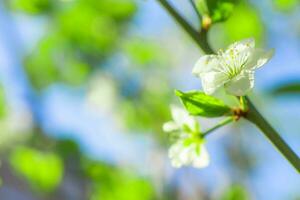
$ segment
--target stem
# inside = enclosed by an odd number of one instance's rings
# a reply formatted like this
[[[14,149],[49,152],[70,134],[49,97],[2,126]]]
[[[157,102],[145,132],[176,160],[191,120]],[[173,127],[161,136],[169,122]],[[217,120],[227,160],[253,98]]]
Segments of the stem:
[[[239,97],[240,101],[241,109],[245,112],[247,112],[249,108],[248,109],[247,100],[245,96],[241,96]]]
[[[292,150],[289,146],[282,138],[279,134],[269,123],[259,112],[251,102],[247,97],[247,99],[249,108],[249,112],[246,117],[246,119],[247,119],[256,125],[264,134],[277,149],[295,168],[298,172],[299,174],[300,172],[300,160],[296,153]]]
[[[222,127],[234,121],[234,118],[232,117],[228,117],[226,118],[222,121],[221,121],[213,127],[205,131],[202,135],[204,137],[205,137],[210,133],[221,127]]]
[[[263,117],[251,102],[249,98],[246,97],[249,107],[249,112],[246,118],[253,123],[258,126],[264,134],[270,141],[295,168],[300,174],[300,159],[297,155],[288,145],[281,137],[271,125]],[[171,6],[167,0],[157,0],[168,12],[178,23],[191,37],[195,42],[206,54],[210,54],[214,53],[210,47],[207,41],[207,30],[202,29],[199,35],[196,30]]]
[[[207,35],[206,30],[202,29],[200,33],[200,34],[178,13],[170,4],[167,0],[166,0],[157,0],[175,20],[191,37],[196,43],[204,52],[208,54],[212,54],[213,52],[213,51],[210,47],[207,41]]]

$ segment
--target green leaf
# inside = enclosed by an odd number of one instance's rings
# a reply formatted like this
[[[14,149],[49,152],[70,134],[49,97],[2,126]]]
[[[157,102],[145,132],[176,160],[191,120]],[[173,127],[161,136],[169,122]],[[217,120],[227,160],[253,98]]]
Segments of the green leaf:
[[[202,15],[209,15],[209,12],[206,0],[196,0],[195,3],[198,10]]]
[[[223,116],[229,113],[230,113],[231,109],[230,107],[226,105],[223,101],[216,98],[212,96],[206,95],[205,93],[198,91],[190,91],[186,93],[176,90],[175,93],[181,100],[188,112],[192,115],[202,116],[207,117],[218,117]]]
[[[299,95],[300,93],[300,82],[296,81],[298,82],[293,82],[281,85],[276,87],[271,90],[271,94],[275,96],[290,95]]]
[[[224,21],[228,19],[232,13],[234,8],[234,4],[238,2],[240,0],[196,0],[195,2],[198,10],[201,14],[201,15],[205,16],[205,15],[210,17],[213,23],[214,22],[219,22]]]
[[[63,177],[64,165],[62,160],[57,154],[49,152],[42,152],[36,149],[28,147],[17,147],[12,153],[10,159],[10,163],[16,172],[27,180],[32,188],[38,190],[36,191],[50,192],[56,189],[62,180]]]
[[[234,7],[234,5],[240,0],[206,0],[206,5],[208,9],[208,14],[212,20],[212,22],[219,22],[227,20],[231,15],[233,13]],[[204,0],[200,0],[202,1]]]
[[[221,2],[217,4],[217,5],[213,11],[211,15],[212,21],[215,22],[224,21],[229,18],[232,12],[233,12],[234,4],[230,2]]]

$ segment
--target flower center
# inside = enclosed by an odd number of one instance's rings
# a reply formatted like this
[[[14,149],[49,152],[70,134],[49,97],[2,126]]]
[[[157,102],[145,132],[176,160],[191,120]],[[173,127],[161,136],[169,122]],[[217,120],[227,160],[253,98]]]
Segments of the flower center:
[[[243,51],[242,52],[237,50],[235,47],[224,52],[222,50],[218,53],[220,57],[220,61],[221,67],[220,71],[224,73],[228,76],[229,79],[231,79],[235,77],[240,74],[247,62],[249,57],[249,52]]]

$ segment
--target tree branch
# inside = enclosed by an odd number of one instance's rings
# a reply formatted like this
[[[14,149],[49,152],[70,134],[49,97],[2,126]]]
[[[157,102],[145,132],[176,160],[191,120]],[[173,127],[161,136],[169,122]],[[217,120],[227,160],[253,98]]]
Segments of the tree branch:
[[[167,0],[157,0],[175,20],[191,37],[194,41],[200,48],[203,51],[208,54],[212,54],[213,52],[213,51],[207,41],[207,31],[203,29],[202,28],[200,34],[177,12],[170,4]]]
[[[300,160],[296,153],[295,153],[283,139],[279,134],[269,123],[259,112],[248,98],[247,99],[249,108],[249,112],[246,116],[246,120],[247,119],[256,125],[272,143],[285,158],[294,166],[296,170],[300,173]]]

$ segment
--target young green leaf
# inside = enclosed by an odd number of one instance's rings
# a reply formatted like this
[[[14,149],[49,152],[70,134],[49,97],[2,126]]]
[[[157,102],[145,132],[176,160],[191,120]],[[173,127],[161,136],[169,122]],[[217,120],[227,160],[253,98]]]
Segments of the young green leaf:
[[[227,20],[230,16],[233,11],[234,5],[233,1],[217,0],[218,1],[214,0],[216,1],[208,1],[210,2],[209,6],[210,6],[211,13],[211,17],[213,22],[219,22]]]
[[[201,14],[202,15],[209,15],[209,12],[206,0],[196,0],[195,3],[198,10]]]
[[[218,117],[223,116],[227,114],[231,111],[230,107],[226,105],[223,101],[216,98],[212,96],[206,95],[205,93],[198,91],[190,91],[186,93],[176,90],[175,93],[181,100],[188,112],[192,115],[202,116],[207,117]]]
[[[233,11],[234,5],[234,4],[238,2],[240,0],[196,0],[195,2],[198,10],[203,16],[207,15],[208,16],[211,18],[212,22],[219,22],[227,20],[230,16]]]

